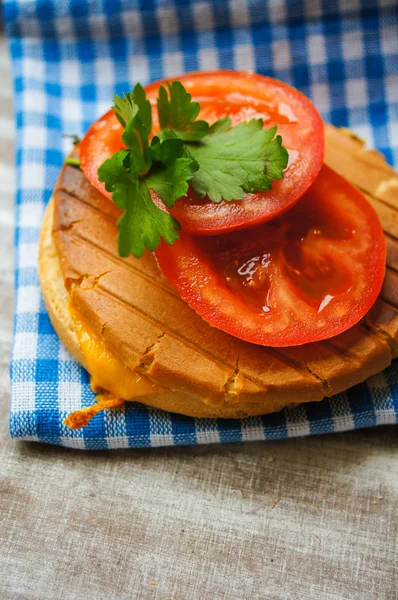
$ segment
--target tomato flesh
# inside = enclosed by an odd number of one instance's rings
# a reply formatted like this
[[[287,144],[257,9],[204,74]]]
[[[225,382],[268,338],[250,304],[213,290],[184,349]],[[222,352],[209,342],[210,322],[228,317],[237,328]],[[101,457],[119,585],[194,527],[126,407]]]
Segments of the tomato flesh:
[[[191,187],[187,196],[178,200],[171,212],[188,234],[211,235],[226,231],[243,229],[272,219],[291,207],[304,194],[316,177],[322,165],[324,153],[324,130],[321,118],[309,99],[294,88],[277,80],[251,73],[228,71],[186,74],[178,78],[201,106],[199,118],[204,119],[211,123],[222,117],[229,116],[234,124],[254,118],[263,118],[266,129],[276,125],[289,154],[289,163],[282,180],[273,182],[272,191],[244,195],[244,200],[215,203],[205,198],[199,199]],[[122,129],[112,109],[91,126],[81,144],[81,166],[89,181],[105,195],[111,197],[97,177],[98,167],[115,152],[124,147],[121,141]],[[147,94],[153,105],[154,125],[152,135],[159,129],[156,119],[156,101],[159,85],[165,81],[153,83],[146,88]],[[165,208],[160,199],[153,194],[155,202]]]
[[[330,338],[350,328],[362,318],[374,303],[383,282],[385,263],[385,243],[383,231],[374,210],[360,192],[333,171],[324,166],[319,176],[304,197],[289,211],[277,219],[252,229],[208,237],[194,237],[183,233],[180,240],[172,246],[162,243],[155,254],[162,271],[187,303],[209,323],[241,339],[267,346],[293,346]]]

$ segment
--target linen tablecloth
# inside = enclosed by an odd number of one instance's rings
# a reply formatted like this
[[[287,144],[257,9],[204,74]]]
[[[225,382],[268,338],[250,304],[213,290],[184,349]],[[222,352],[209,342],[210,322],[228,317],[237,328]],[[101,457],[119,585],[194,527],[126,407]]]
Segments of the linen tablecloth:
[[[114,92],[122,93],[141,83],[194,70],[233,69],[250,70],[283,79],[311,97],[327,122],[351,128],[384,154],[391,165],[398,163],[398,12],[395,0],[300,1],[180,0],[7,0],[2,4],[12,60],[15,95],[17,185],[16,208],[16,291],[15,336],[11,367],[12,398],[9,427],[13,437],[87,449],[138,447],[283,438],[394,423],[398,421],[398,367],[396,363],[385,372],[333,398],[270,415],[237,420],[192,419],[129,403],[124,409],[101,412],[84,430],[70,431],[62,422],[68,413],[94,402],[87,372],[68,354],[52,328],[40,292],[37,269],[38,238],[43,213],[71,142],[62,134],[83,134],[93,120],[109,108]]]

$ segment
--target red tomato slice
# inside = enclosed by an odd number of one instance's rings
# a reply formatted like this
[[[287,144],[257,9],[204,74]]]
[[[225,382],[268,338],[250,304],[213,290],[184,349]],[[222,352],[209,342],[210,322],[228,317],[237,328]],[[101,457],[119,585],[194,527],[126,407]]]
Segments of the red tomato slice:
[[[277,219],[252,229],[209,237],[192,237],[183,232],[180,239],[172,247],[163,242],[155,252],[160,268],[185,301],[206,321],[231,335],[256,344],[278,347],[299,345],[329,338],[346,330],[358,322],[372,306],[381,288],[384,276],[386,251],[383,231],[375,211],[360,192],[335,172],[324,166],[308,192],[292,209]]]
[[[263,118],[266,129],[278,124],[278,132],[289,152],[289,163],[283,180],[274,182],[272,190],[246,195],[243,200],[216,204],[205,198],[200,200],[191,188],[187,196],[177,201],[171,212],[187,233],[206,235],[246,228],[272,219],[289,208],[304,194],[316,177],[322,165],[324,153],[324,129],[321,117],[309,99],[291,86],[271,78],[244,72],[220,71],[216,72],[187,74],[178,78],[201,106],[200,117],[211,123],[224,116],[231,117],[233,124],[253,118]],[[112,109],[90,127],[80,146],[82,168],[89,181],[106,196],[111,197],[97,177],[98,167],[115,152],[123,147],[121,140],[122,129]],[[145,89],[155,108],[159,85],[165,81],[152,83]],[[158,130],[158,125],[154,118],[153,134]],[[155,201],[164,207],[159,198]]]

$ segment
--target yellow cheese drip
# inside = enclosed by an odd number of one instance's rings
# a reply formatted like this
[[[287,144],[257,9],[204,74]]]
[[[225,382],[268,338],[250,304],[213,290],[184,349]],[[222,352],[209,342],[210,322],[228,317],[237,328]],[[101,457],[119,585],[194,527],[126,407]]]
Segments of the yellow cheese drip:
[[[111,393],[114,397],[126,400],[132,400],[159,392],[164,391],[164,387],[154,383],[148,378],[129,368],[111,351],[106,347],[105,343],[79,311],[70,305],[69,310],[75,324],[75,329],[79,340],[80,346],[86,360],[86,365],[91,377],[91,386],[94,392],[105,390]]]
[[[104,392],[106,393],[97,395],[96,400],[97,404],[75,411],[66,417],[64,424],[68,427],[73,430],[79,429],[87,425],[94,416],[104,409],[113,409],[121,406],[126,402],[122,399],[113,397],[109,392]]]

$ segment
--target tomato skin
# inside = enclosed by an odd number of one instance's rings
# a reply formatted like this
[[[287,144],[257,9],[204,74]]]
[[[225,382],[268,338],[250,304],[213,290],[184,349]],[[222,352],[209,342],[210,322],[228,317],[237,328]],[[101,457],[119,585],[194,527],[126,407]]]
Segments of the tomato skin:
[[[92,185],[97,188],[100,192],[111,200],[113,195],[106,191],[104,184],[98,180],[98,169],[101,164],[115,153],[124,147],[121,138],[123,132],[123,128],[117,119],[113,109],[111,109],[91,125],[80,143],[79,151],[80,155],[81,167],[85,175]]]
[[[283,180],[273,182],[272,191],[244,195],[244,199],[239,201],[214,203],[205,198],[199,199],[191,187],[187,197],[178,200],[171,212],[187,233],[202,235],[212,235],[225,231],[244,229],[272,219],[291,207],[304,194],[316,177],[322,165],[324,154],[324,129],[321,117],[309,99],[291,86],[268,77],[246,72],[220,71],[192,73],[169,79],[178,79],[201,105],[200,117],[212,122],[226,115],[231,116],[233,124],[246,119],[262,117],[266,128],[278,125],[278,132],[289,151],[289,163]],[[106,196],[111,197],[97,177],[97,170],[104,160],[123,147],[121,140],[122,129],[112,109],[91,126],[82,141],[80,149],[82,169],[90,182]],[[156,133],[158,127],[155,108],[158,89],[165,80],[152,83],[146,87],[147,94],[153,103],[154,127],[152,133]],[[153,198],[159,206],[165,208],[160,199],[153,193]]]
[[[359,191],[332,170],[324,166],[310,190],[296,206],[278,219],[249,230],[208,238],[190,236],[182,232],[181,239],[172,246],[162,243],[155,253],[160,269],[182,297],[204,320],[235,337],[257,344],[274,347],[294,346],[327,339],[345,331],[357,323],[373,305],[380,291],[384,276],[386,247],[383,231],[375,211]],[[250,249],[250,254],[245,253],[245,245]]]

